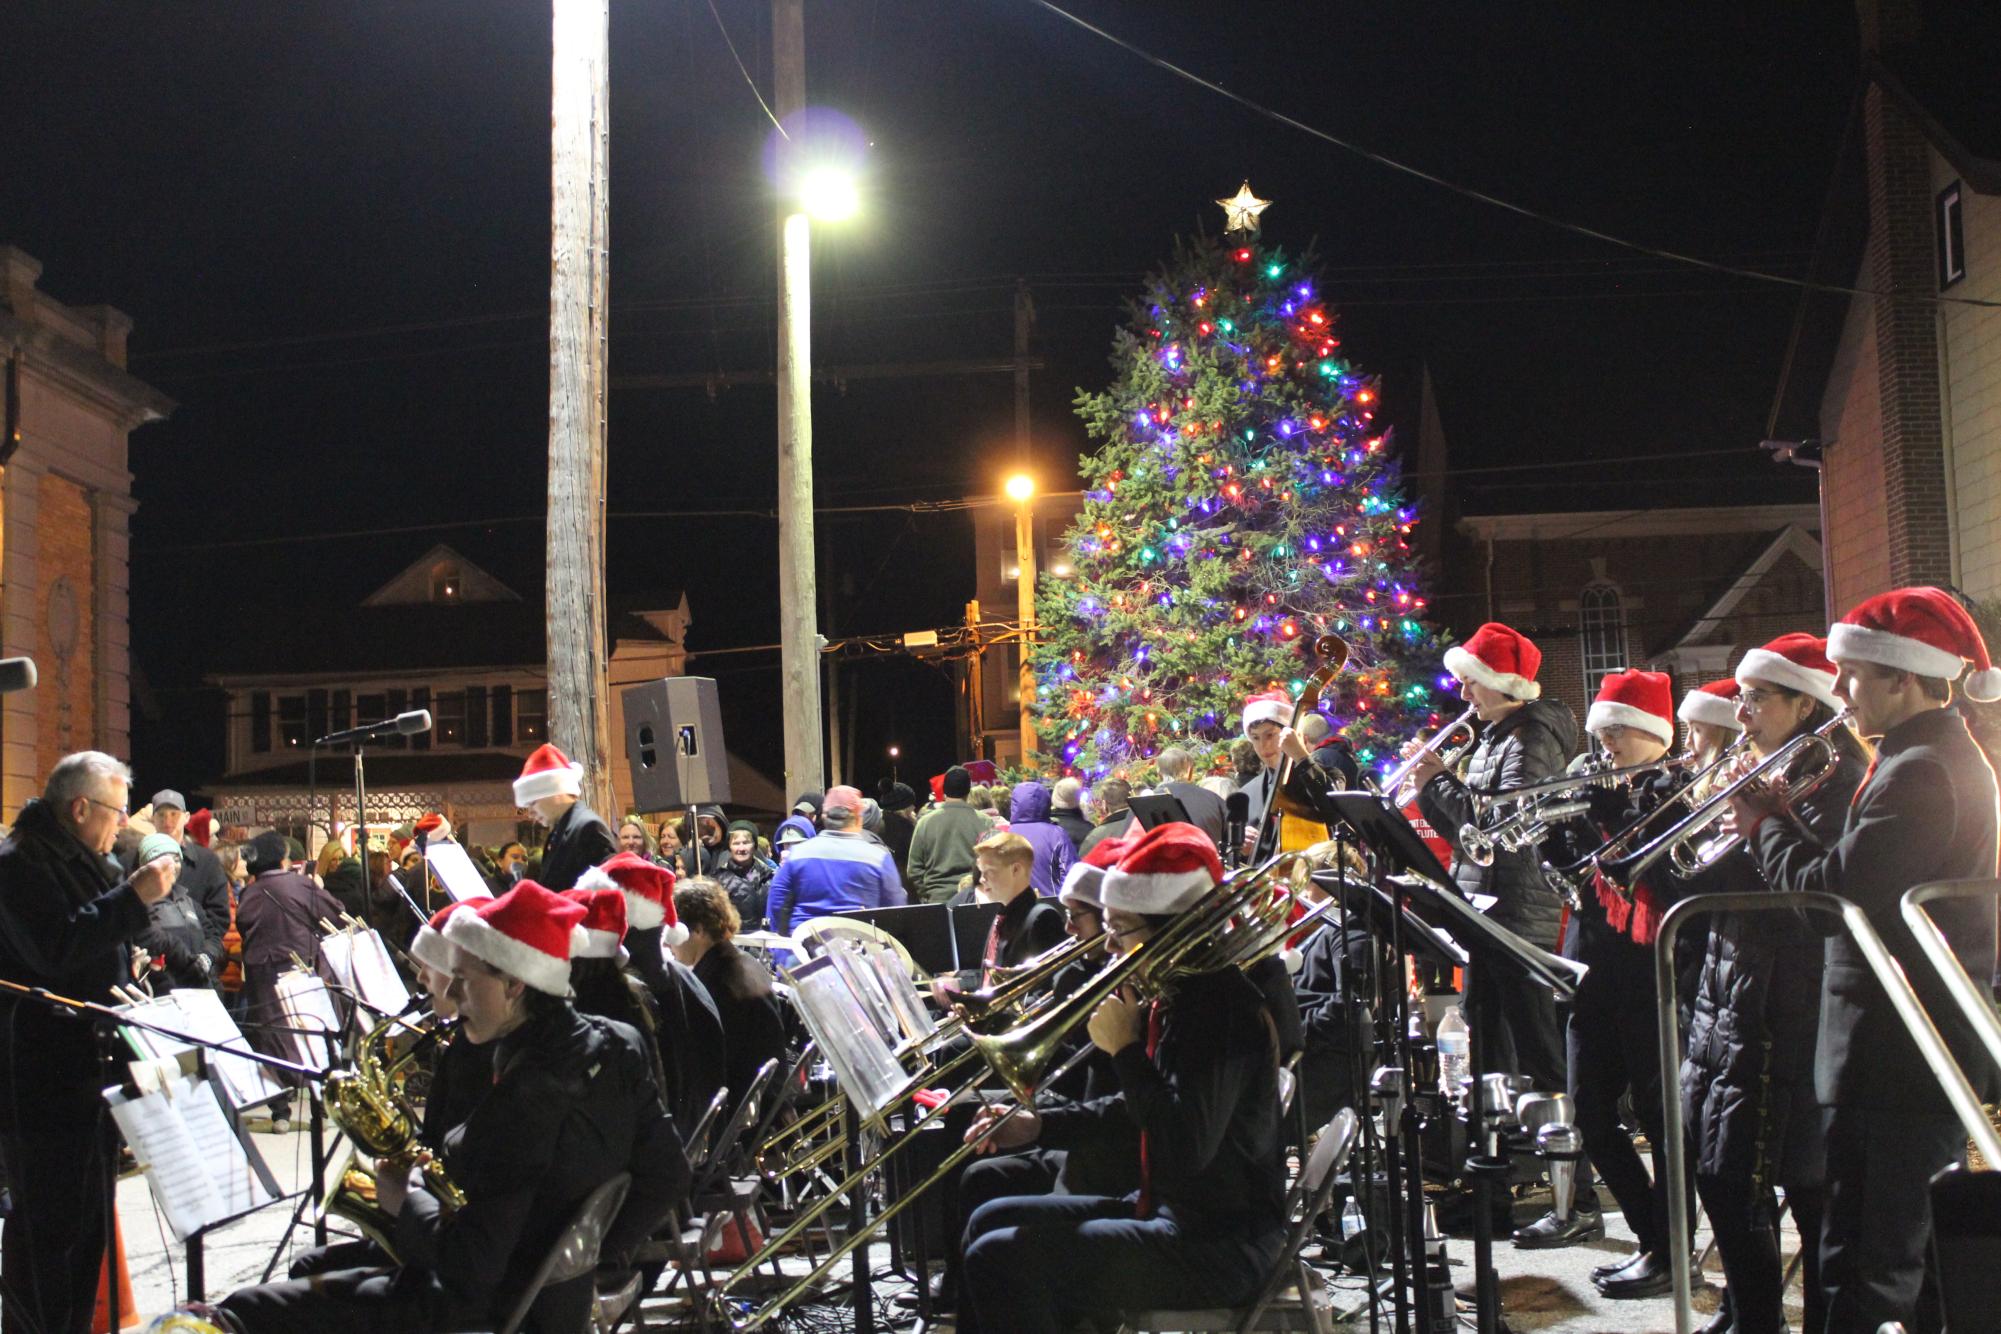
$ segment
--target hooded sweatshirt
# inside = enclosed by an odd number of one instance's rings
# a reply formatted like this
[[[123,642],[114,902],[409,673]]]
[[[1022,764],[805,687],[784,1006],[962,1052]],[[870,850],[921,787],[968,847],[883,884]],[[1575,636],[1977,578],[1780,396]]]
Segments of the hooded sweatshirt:
[[[1056,895],[1077,852],[1065,830],[1051,821],[1051,793],[1049,787],[1029,779],[1016,784],[1010,793],[1009,830],[1026,838],[1035,849],[1036,855],[1030,881],[1038,893],[1045,896]]]

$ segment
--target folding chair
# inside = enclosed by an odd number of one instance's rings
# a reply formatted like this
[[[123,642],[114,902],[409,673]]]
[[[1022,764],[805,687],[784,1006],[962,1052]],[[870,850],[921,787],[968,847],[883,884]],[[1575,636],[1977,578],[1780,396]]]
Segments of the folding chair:
[[[537,1300],[546,1289],[593,1274],[598,1264],[602,1242],[624,1201],[632,1178],[623,1172],[602,1183],[585,1198],[544,1258],[503,1324],[497,1327],[494,1334],[518,1334]]]
[[[1327,1123],[1288,1195],[1288,1233],[1269,1274],[1249,1307],[1130,1311],[1123,1314],[1123,1326],[1134,1331],[1264,1331],[1273,1334],[1332,1334],[1331,1313],[1315,1271],[1301,1258],[1301,1252],[1312,1232],[1314,1219],[1327,1210],[1340,1172],[1348,1160],[1359,1122],[1353,1108],[1343,1108]],[[1287,1285],[1297,1285],[1297,1300],[1280,1300]]]

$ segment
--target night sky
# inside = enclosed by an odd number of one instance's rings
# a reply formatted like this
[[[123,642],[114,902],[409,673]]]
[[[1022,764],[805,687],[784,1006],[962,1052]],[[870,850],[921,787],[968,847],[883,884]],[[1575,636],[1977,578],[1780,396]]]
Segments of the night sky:
[[[549,6],[524,0],[364,0],[336,6],[148,0],[13,0],[2,19],[0,236],[45,262],[44,290],[70,303],[110,302],[136,317],[130,367],[181,403],[172,420],[134,435],[134,653],[144,681],[134,760],[197,790],[220,773],[219,706],[199,680],[231,637],[285,635],[302,641],[435,541],[449,541],[532,595],[541,578],[546,369]],[[1038,306],[1035,456],[1046,487],[1063,490],[1085,437],[1069,406],[1077,386],[1101,386],[1120,300],[1245,177],[1267,199],[1266,239],[1317,248],[1356,364],[1382,373],[1389,416],[1414,425],[1419,368],[1429,366],[1467,510],[1811,499],[1810,481],[1758,456],[1801,297],[1796,289],[1709,274],[1584,238],[1382,168],[1165,73],[1025,0],[808,0],[808,100],[852,116],[873,140],[865,218],[816,242],[815,357],[823,365],[1007,354],[1014,279],[1028,278]],[[1854,189],[1836,170],[1858,76],[1854,17],[1840,4],[1685,7],[1076,0],[1073,12],[1260,103],[1460,185],[1648,245],[1821,282],[1853,280]],[[770,127],[704,0],[617,1],[612,12],[612,358],[614,375],[770,367],[775,224],[759,157]],[[611,510],[679,515],[613,520],[609,578],[615,602],[687,588],[697,651],[775,640],[775,523],[716,511],[771,507],[775,484],[771,390],[614,391],[610,428]],[[990,378],[869,382],[815,395],[818,488],[823,506],[929,500],[992,492],[1012,460],[1010,383]],[[822,516],[827,634],[892,632],[953,622],[973,584],[965,516]],[[893,739],[926,774],[949,759],[949,692],[932,668],[890,661],[861,670],[860,779],[872,782]],[[743,655],[694,664],[722,680],[732,746],[777,771],[775,658]],[[1807,335],[1778,433],[1809,433],[1836,299],[1807,302]],[[714,0],[749,72],[769,97],[769,15],[762,4]]]

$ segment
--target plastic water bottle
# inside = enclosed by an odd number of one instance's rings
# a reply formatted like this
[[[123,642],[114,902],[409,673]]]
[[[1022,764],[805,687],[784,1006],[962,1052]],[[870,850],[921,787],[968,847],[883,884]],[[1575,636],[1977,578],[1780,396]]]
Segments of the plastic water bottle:
[[[1340,1222],[1342,1240],[1350,1241],[1366,1229],[1366,1220],[1356,1197],[1351,1194],[1343,1210]]]
[[[1438,1026],[1435,1037],[1439,1063],[1440,1091],[1449,1098],[1456,1097],[1461,1086],[1470,1074],[1470,1039],[1469,1030],[1459,1007],[1455,1005],[1447,1011]]]

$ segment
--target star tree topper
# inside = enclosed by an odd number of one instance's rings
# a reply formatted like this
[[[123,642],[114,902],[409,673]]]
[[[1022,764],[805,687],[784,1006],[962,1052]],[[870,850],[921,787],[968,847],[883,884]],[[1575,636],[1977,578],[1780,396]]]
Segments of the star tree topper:
[[[1251,192],[1246,179],[1235,196],[1216,200],[1226,211],[1225,234],[1241,231],[1253,235],[1259,231],[1259,214],[1267,208],[1271,201],[1258,198]]]

